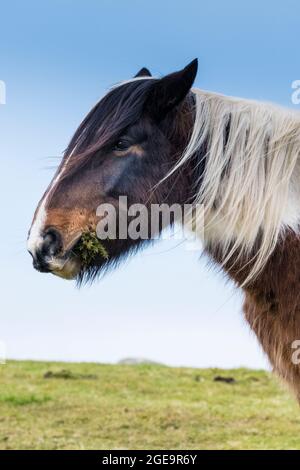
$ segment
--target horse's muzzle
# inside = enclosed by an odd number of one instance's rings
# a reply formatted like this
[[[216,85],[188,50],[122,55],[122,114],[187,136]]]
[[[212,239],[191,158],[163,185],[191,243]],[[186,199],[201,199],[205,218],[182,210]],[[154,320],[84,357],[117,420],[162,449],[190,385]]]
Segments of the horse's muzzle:
[[[33,264],[34,268],[41,272],[50,272],[51,270],[49,265],[49,261],[55,257],[61,252],[62,248],[62,238],[58,231],[52,228],[45,231],[41,236],[41,241],[38,247],[34,253],[30,252],[33,258]]]
[[[40,272],[47,273],[52,273],[66,279],[73,279],[78,273],[80,269],[80,265],[79,260],[73,258],[70,254],[71,249],[67,253],[63,253],[63,244],[62,237],[58,231],[53,228],[48,228],[41,236],[40,242],[34,252],[29,251],[33,259],[33,267]]]

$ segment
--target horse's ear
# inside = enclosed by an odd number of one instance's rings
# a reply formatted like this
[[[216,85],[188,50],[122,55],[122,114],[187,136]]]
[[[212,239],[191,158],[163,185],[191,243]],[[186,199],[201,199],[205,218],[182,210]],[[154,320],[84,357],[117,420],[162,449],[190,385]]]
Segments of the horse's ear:
[[[134,78],[143,77],[150,77],[152,76],[150,70],[145,67],[143,67],[143,68],[139,70],[139,71],[134,77]]]
[[[146,101],[146,110],[156,121],[161,121],[167,114],[170,111],[184,99],[190,90],[196,77],[198,65],[198,60],[195,59],[181,70],[170,74],[156,81],[153,86]]]

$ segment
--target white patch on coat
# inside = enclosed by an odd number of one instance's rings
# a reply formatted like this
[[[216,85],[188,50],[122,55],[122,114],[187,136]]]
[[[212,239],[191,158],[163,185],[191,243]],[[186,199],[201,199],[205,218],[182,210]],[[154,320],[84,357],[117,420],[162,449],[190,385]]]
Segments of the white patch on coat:
[[[58,183],[67,165],[69,160],[72,156],[75,150],[75,148],[68,157],[65,162],[60,171],[53,179],[41,202],[34,220],[30,230],[28,239],[27,244],[28,251],[34,256],[37,251],[43,243],[43,239],[42,235],[45,225],[47,218],[47,211],[46,206],[49,195]]]

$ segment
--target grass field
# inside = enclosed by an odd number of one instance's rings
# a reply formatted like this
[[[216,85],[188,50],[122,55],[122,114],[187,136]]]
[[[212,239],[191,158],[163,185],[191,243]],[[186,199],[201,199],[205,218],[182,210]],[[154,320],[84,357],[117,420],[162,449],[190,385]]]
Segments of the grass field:
[[[242,369],[232,370],[173,368],[154,365],[139,365],[133,366],[9,361],[6,365],[0,365],[1,388],[0,393],[0,449],[300,449],[300,410],[292,398],[271,375],[265,372]],[[235,381],[231,383],[215,381],[215,376],[232,377]]]

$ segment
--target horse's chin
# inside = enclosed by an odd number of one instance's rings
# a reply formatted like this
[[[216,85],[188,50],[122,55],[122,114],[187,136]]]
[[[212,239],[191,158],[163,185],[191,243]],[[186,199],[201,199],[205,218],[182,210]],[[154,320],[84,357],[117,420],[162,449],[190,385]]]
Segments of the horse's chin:
[[[60,268],[61,267],[56,267],[50,272],[55,275],[63,279],[68,280],[72,280],[76,279],[81,270],[81,265],[80,261],[76,258],[72,259],[72,258],[65,262],[64,265]]]

